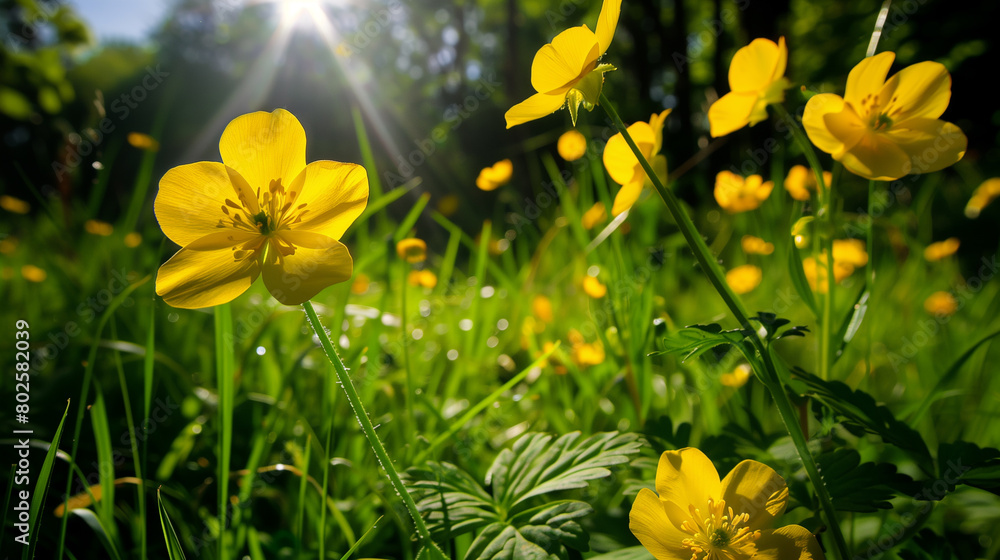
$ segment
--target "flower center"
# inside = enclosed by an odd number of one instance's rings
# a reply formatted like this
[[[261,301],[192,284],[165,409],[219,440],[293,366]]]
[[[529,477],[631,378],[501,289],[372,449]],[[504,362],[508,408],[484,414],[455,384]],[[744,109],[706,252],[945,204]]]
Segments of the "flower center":
[[[857,113],[864,119],[866,119],[869,126],[873,131],[880,132],[884,132],[889,130],[898,116],[902,112],[902,108],[897,106],[898,96],[894,96],[886,103],[881,103],[878,94],[869,94],[860,100],[861,106]]]
[[[760,536],[760,531],[752,531],[745,524],[750,518],[748,513],[735,514],[732,508],[727,508],[724,500],[716,501],[710,498],[706,514],[692,504],[689,508],[690,518],[682,523],[680,528],[691,536],[683,540],[683,545],[691,551],[691,560],[731,560],[739,558],[751,558],[756,552],[755,542]]]
[[[295,250],[293,246],[274,236],[278,231],[289,228],[295,224],[301,222],[308,209],[305,203],[294,205],[299,192],[287,191],[281,183],[281,179],[270,180],[268,189],[262,193],[259,187],[257,193],[257,206],[261,209],[255,214],[251,213],[249,202],[240,195],[238,203],[227,198],[221,208],[224,217],[217,224],[217,228],[231,228],[261,234],[241,246],[233,247],[235,260],[259,256],[264,248],[269,245],[284,255],[293,254]],[[275,242],[269,244],[265,242],[270,239]]]

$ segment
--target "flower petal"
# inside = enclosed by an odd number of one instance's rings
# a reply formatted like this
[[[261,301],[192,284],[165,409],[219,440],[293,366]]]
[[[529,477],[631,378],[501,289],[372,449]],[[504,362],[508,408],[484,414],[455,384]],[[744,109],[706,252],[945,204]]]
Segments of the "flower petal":
[[[729,82],[731,90],[735,92],[758,92],[766,88],[772,81],[778,67],[784,65],[783,60],[787,61],[787,49],[783,58],[778,44],[768,39],[759,38],[754,40],[748,45],[741,48],[734,55],[729,68]],[[785,68],[781,68],[783,74]]]
[[[883,111],[888,113],[888,117],[897,123],[913,118],[926,118],[935,119],[941,116],[949,104],[951,93],[951,76],[942,64],[931,61],[925,61],[907,67],[890,78],[879,92],[879,98],[883,104]]]
[[[592,69],[600,53],[597,39],[593,32],[584,25],[567,29],[557,35],[552,41],[538,50],[533,60],[531,71],[531,83],[537,92],[551,94],[564,93]]]
[[[642,191],[643,185],[643,181],[634,181],[623,185],[616,195],[614,201],[612,212],[612,216],[617,216],[623,212],[630,209],[638,199]]]
[[[236,204],[240,194],[234,187],[224,165],[216,162],[200,162],[171,168],[161,179],[154,203],[154,213],[165,235],[175,243],[184,246],[208,234],[219,232],[219,221],[226,217],[222,210],[228,200]]]
[[[908,120],[892,127],[888,134],[909,157],[913,165],[910,173],[927,173],[937,171],[953,164],[962,159],[967,149],[967,138],[961,129],[954,124],[937,119],[919,118]]]
[[[233,300],[247,290],[260,273],[260,265],[258,259],[252,257],[236,260],[230,247],[211,250],[195,250],[184,247],[159,268],[156,280],[156,293],[164,298],[165,302],[173,307],[191,309],[207,307],[223,304]]]
[[[298,305],[313,297],[328,286],[350,279],[353,269],[353,262],[347,247],[331,237],[307,231],[285,230],[275,236],[281,240],[272,239],[262,270],[264,281],[270,293],[280,302],[287,305]],[[283,255],[276,245],[281,242],[295,246],[295,253]]]
[[[738,92],[734,91],[725,95],[710,106],[708,112],[710,127],[710,133],[713,138],[727,135],[747,125],[751,114],[758,100],[757,92]]]
[[[875,180],[892,180],[897,179],[911,172],[912,164],[907,154],[885,134],[869,132],[862,136],[860,141],[837,158],[851,172],[868,179]]]
[[[561,94],[551,95],[543,93],[538,93],[530,97],[526,100],[514,106],[506,112],[505,117],[508,129],[514,126],[546,116],[561,108],[566,102],[565,95]]]
[[[684,556],[683,552],[685,548],[682,541],[688,536],[674,526],[666,514],[661,501],[653,491],[643,487],[638,493],[629,514],[629,527],[631,531],[647,550],[658,560],[675,560]]]
[[[607,143],[602,157],[604,165],[612,179],[617,183],[623,185],[635,181],[638,175],[645,176],[638,160],[620,132],[610,138]],[[640,121],[629,126],[627,131],[645,158],[650,158],[655,144],[655,133],[648,123]]]
[[[844,149],[842,140],[835,136],[827,127],[825,117],[830,114],[840,113],[845,107],[844,99],[834,94],[818,94],[810,98],[806,105],[802,118],[802,124],[811,142],[819,149],[830,154],[838,153]]]
[[[753,558],[763,560],[824,560],[824,555],[814,535],[804,528],[798,525],[790,525],[771,531],[764,531],[755,543],[758,552]]]
[[[774,518],[782,514],[786,506],[788,495],[788,490],[784,479],[768,466],[755,460],[743,460],[722,481],[722,496],[728,507],[732,508],[737,514],[748,513],[750,517],[748,524],[752,530],[769,528]]]
[[[365,168],[356,164],[322,160],[310,163],[292,183],[292,189],[300,191],[292,203],[296,207],[302,204],[306,205],[301,221],[293,226],[296,230],[312,231],[339,240],[347,229],[365,209],[369,194],[369,184]]]
[[[784,36],[780,36],[778,43],[778,56],[771,79],[772,82],[776,81],[784,77],[787,65],[788,51]]]
[[[273,113],[256,112],[240,116],[230,122],[224,131],[220,140],[220,151],[224,163],[235,170],[243,177],[254,192],[259,189],[266,191],[272,180],[280,180],[286,188],[305,167],[305,156],[306,136],[301,124],[292,114],[283,109],[276,109]]]
[[[603,55],[609,47],[615,33],[620,14],[622,0],[604,0],[599,17],[595,33],[599,46],[599,56]]]
[[[887,51],[864,59],[855,66],[849,74],[845,91],[844,99],[848,104],[852,105],[857,112],[862,113],[862,99],[870,95],[877,95],[883,86],[890,67],[896,54]]]
[[[870,133],[871,129],[865,124],[850,105],[845,104],[840,112],[826,114],[823,118],[827,131],[840,142],[841,146],[832,154],[836,159],[844,150],[849,150],[859,142],[865,135]]]
[[[661,501],[671,502],[678,507],[684,516],[688,516],[688,505],[694,505],[699,508],[707,507],[709,497],[717,501],[721,496],[721,486],[717,470],[707,456],[700,449],[688,447],[675,451],[665,451],[661,456],[658,464],[656,476],[656,489]]]

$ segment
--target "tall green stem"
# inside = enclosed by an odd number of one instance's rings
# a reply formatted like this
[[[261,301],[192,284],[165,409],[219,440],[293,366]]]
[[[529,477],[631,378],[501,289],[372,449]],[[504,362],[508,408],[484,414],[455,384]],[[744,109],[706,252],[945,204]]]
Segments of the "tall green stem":
[[[308,319],[324,350],[335,369],[340,384],[343,388],[354,413],[379,462],[385,471],[394,489],[401,499],[412,517],[418,534],[424,546],[431,550],[436,548],[413,499],[405,487],[389,456],[380,440],[355,388],[347,370],[331,342],[310,301],[302,303]]]
[[[841,559],[846,560],[850,555],[829,494],[810,451],[804,434],[797,421],[797,416],[791,402],[782,385],[776,369],[768,351],[748,319],[747,314],[738,296],[731,290],[717,261],[710,251],[705,241],[673,192],[665,188],[627,131],[626,127],[606,96],[602,91],[599,102],[613,122],[634,154],[673,217],[697,260],[724,301],[741,325],[748,333],[747,337],[760,356],[761,362],[754,364],[760,377],[771,394],[786,429],[789,433],[808,476],[814,487]]]

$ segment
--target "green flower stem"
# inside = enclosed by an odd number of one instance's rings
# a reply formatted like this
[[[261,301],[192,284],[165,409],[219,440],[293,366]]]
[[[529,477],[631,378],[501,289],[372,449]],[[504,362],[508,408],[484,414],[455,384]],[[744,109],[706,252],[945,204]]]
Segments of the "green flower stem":
[[[797,414],[782,385],[776,369],[768,351],[748,319],[747,314],[738,296],[731,290],[717,261],[710,251],[705,241],[673,192],[665,188],[627,131],[626,127],[603,91],[600,96],[600,103],[637,158],[658,193],[671,213],[697,260],[714,286],[742,327],[749,333],[747,337],[758,353],[763,363],[754,364],[758,374],[773,397],[782,420],[794,444],[808,476],[814,487],[841,558],[846,560],[850,555],[832,503],[832,499],[823,481],[813,457],[809,450],[805,435],[797,421]]]
[[[311,302],[307,300],[302,306],[312,327],[329,359],[332,363],[354,413],[379,462],[385,471],[395,491],[400,497],[413,519],[418,534],[424,546],[432,550],[436,547],[412,497],[404,485],[389,456],[380,440],[343,363],[331,342],[314,309]]]

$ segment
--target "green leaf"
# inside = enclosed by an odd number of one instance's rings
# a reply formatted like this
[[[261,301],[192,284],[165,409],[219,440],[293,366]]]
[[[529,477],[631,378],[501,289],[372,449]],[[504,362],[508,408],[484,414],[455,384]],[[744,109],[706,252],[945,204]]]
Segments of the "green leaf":
[[[653,560],[654,557],[645,547],[640,545],[621,549],[598,555],[589,557],[588,560]]]
[[[489,525],[473,542],[465,556],[465,560],[522,560],[528,558],[539,560],[547,560],[554,557],[565,560],[569,557],[567,545],[583,552],[589,551],[589,536],[577,520],[589,514],[594,510],[587,504],[577,501],[566,501],[545,507],[533,515],[525,526],[512,526],[499,522]]]
[[[478,529],[492,522],[499,522],[500,518],[492,498],[471,475],[449,463],[427,462],[424,466],[407,470],[407,475],[412,481],[407,485],[413,492],[418,509],[427,521],[432,534],[439,541],[449,540],[464,533]]]
[[[1000,450],[993,448],[981,448],[972,443],[963,441],[940,445],[938,454],[939,480],[945,481],[949,486],[949,490],[953,489],[955,484],[964,484],[985,490],[994,494],[1000,495]],[[933,495],[935,491],[932,487],[925,490],[925,495],[929,490]],[[943,496],[932,498],[939,499]]]
[[[752,351],[744,346],[742,342],[746,335],[741,329],[736,329],[723,331],[720,325],[714,323],[707,325],[695,325],[681,329],[666,336],[663,340],[663,350],[648,355],[669,354],[685,354],[681,361],[697,356],[717,346],[728,344],[732,344],[750,359],[747,353]]]
[[[79,508],[70,510],[69,515],[75,515],[80,518],[94,531],[102,545],[109,555],[111,560],[121,560],[122,556],[115,544],[115,542],[101,521],[95,513],[89,509],[83,508]]]
[[[160,490],[157,488],[157,501],[160,521],[167,547],[169,560],[185,560],[185,556],[177,535],[173,527],[165,508],[162,498]]]
[[[955,557],[953,551],[947,539],[938,535],[928,528],[925,528],[918,533],[918,535],[906,543],[905,549],[899,552],[899,556],[904,560],[950,560]]]
[[[880,509],[892,509],[892,504],[888,501],[897,494],[912,494],[918,485],[908,476],[897,472],[895,465],[886,463],[878,464],[870,462],[862,464],[859,453],[852,449],[839,449],[832,452],[823,454],[817,457],[817,464],[837,510],[864,513],[874,512]]]
[[[802,261],[796,248],[793,241],[789,246],[789,253],[788,266],[792,283],[799,296],[813,312],[814,316],[819,317],[818,309],[813,292],[805,276]]]

